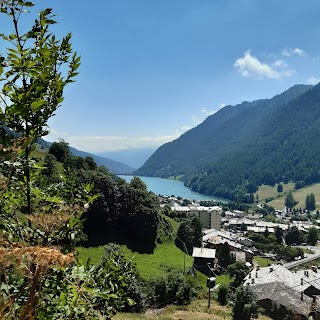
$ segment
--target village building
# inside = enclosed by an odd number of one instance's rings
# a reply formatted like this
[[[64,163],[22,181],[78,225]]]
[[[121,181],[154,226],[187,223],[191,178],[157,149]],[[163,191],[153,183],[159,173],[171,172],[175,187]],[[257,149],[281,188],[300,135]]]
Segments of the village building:
[[[283,266],[279,265],[273,265],[265,268],[256,267],[248,274],[244,280],[244,285],[249,285],[257,296],[259,304],[270,315],[275,305],[278,305],[280,312],[284,313],[289,310],[293,311],[303,319],[308,319],[311,311],[316,312],[318,300],[320,297],[320,273],[316,267],[308,270],[301,270],[296,272],[292,272]]]
[[[211,270],[214,266],[216,254],[216,250],[215,249],[205,248],[200,248],[194,247],[193,250],[192,257],[194,258],[194,262],[193,266],[202,273],[211,276]]]
[[[213,228],[219,230],[221,227],[221,219],[222,209],[218,206],[209,207],[192,205],[193,206],[175,206],[171,207],[171,209],[177,212],[183,213],[187,216],[192,217],[190,216],[194,216],[198,217],[204,229],[211,229]]]
[[[207,231],[203,237],[203,244],[205,247],[212,248],[219,250],[219,248],[223,246],[223,244],[228,243],[231,253],[233,254],[237,261],[240,261],[252,263],[253,257],[256,251],[256,250],[253,246],[253,241],[245,237],[232,233],[221,230],[220,231],[212,229]]]

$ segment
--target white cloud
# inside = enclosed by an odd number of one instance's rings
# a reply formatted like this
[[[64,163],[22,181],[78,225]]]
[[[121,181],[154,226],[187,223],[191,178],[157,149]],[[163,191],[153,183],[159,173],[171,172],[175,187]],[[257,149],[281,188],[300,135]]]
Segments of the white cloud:
[[[272,79],[280,79],[291,75],[295,72],[289,68],[285,61],[281,60],[277,60],[275,63],[271,64],[264,63],[258,60],[259,59],[251,54],[249,49],[242,58],[237,59],[234,65],[238,70],[243,77],[251,76],[253,77],[264,78],[264,77]]]
[[[217,111],[215,110],[208,110],[207,108],[203,108],[202,110],[201,108],[201,111],[204,115],[209,116],[215,113]]]
[[[177,132],[171,135],[161,136],[145,136],[141,137],[111,136],[75,136],[67,135],[65,136],[56,132],[55,134],[50,133],[46,138],[50,141],[57,141],[59,137],[63,139],[67,142],[73,147],[80,150],[85,151],[92,152],[115,151],[127,149],[132,149],[153,148],[158,147],[163,144],[178,138],[181,133]]]
[[[282,55],[286,57],[289,57],[295,55],[301,56],[302,55],[305,53],[304,50],[303,50],[299,48],[288,48],[290,49],[285,49],[282,51]]]
[[[222,108],[226,106],[226,104],[222,103],[218,105],[217,108],[210,110],[208,108],[204,108],[200,110],[202,114],[203,113],[205,116],[209,116],[212,115]]]
[[[67,132],[59,132],[56,130],[50,128],[50,132],[48,136],[44,137],[47,140],[52,142],[62,138],[73,147],[80,150],[95,153],[95,152],[116,151],[127,149],[157,148],[166,143],[176,139],[186,132],[203,122],[208,115],[217,111],[226,105],[221,103],[217,108],[217,110],[209,110],[205,108],[201,110],[201,114],[197,116],[193,115],[189,123],[183,125],[174,132],[167,135],[133,137],[125,136],[74,136]]]
[[[276,60],[273,64],[274,67],[288,67],[288,65],[285,61],[280,59],[281,60]]]
[[[317,78],[313,76],[309,77],[307,80],[306,78],[306,83],[308,84],[315,85],[319,83],[320,82],[320,78]]]

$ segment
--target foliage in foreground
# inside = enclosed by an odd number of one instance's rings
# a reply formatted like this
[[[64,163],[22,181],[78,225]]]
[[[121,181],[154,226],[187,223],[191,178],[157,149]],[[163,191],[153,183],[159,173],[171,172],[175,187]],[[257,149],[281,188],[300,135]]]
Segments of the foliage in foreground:
[[[232,311],[232,315],[234,320],[249,320],[252,318],[257,318],[258,316],[258,306],[257,302],[256,297],[252,290],[249,286],[239,286],[236,291],[234,297],[234,303]]]
[[[82,230],[85,210],[97,199],[97,195],[92,193],[94,185],[77,181],[71,176],[64,175],[57,179],[51,179],[57,173],[49,168],[55,159],[48,157],[45,162],[46,168],[40,168],[36,160],[31,158],[31,152],[35,149],[37,139],[47,134],[47,122],[63,101],[63,89],[77,75],[76,71],[80,64],[80,58],[73,54],[70,42],[71,34],[59,41],[49,30],[54,21],[51,8],[41,11],[38,18],[26,33],[21,32],[20,23],[25,13],[34,6],[31,2],[19,0],[5,0],[0,2],[1,13],[6,14],[13,23],[14,31],[10,36],[0,35],[8,45],[7,54],[0,56],[0,81],[2,85],[0,93],[0,242],[0,319],[96,319],[102,316],[109,318],[119,309],[125,310],[136,303],[129,295],[135,296],[133,288],[136,279],[134,266],[117,251],[110,253],[99,266],[79,266],[73,253],[76,243],[83,239]]]

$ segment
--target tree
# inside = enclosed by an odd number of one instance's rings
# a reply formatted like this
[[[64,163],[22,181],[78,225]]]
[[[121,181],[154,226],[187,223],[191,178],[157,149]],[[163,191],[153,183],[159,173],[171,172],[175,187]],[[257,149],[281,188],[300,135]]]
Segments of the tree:
[[[227,284],[223,283],[221,285],[220,283],[217,294],[217,298],[218,302],[220,302],[221,305],[226,305],[228,301],[229,287]]]
[[[196,247],[201,247],[202,245],[202,226],[199,218],[197,217],[193,217],[191,221],[191,227],[193,231],[193,246]]]
[[[277,187],[277,192],[279,193],[283,192],[283,186],[280,182]]]
[[[229,244],[226,242],[219,247],[217,252],[218,262],[220,266],[224,268],[228,267],[231,263],[232,262],[230,250]]]
[[[2,87],[0,94],[0,125],[5,126],[15,133],[21,135],[24,143],[21,144],[23,159],[24,183],[26,191],[26,213],[32,214],[31,174],[32,166],[30,155],[35,146],[37,139],[48,134],[47,127],[48,121],[63,101],[63,91],[67,84],[74,81],[73,78],[78,74],[76,71],[80,65],[80,57],[72,53],[71,41],[71,34],[67,34],[62,40],[58,40],[50,30],[51,25],[55,23],[52,9],[46,9],[40,12],[39,17],[28,31],[24,33],[20,25],[21,21],[21,15],[28,11],[24,8],[31,8],[34,4],[28,1],[18,0],[3,0],[0,4],[2,13],[6,14],[13,24],[13,33],[8,36],[1,34],[0,36],[7,44],[9,48],[4,56],[0,55],[0,80]]]
[[[58,162],[65,163],[66,161],[70,156],[71,155],[68,143],[61,139],[59,142],[54,142],[50,147],[48,152],[54,156]]]
[[[302,243],[303,241],[303,235],[296,226],[290,227],[285,238],[285,240],[287,245],[298,244],[298,245]]]
[[[291,191],[286,195],[285,204],[286,207],[291,209],[296,205],[296,201],[295,201]]]
[[[233,319],[238,320],[250,320],[252,316],[253,317],[257,318],[258,314],[258,308],[256,296],[253,292],[250,286],[241,286],[236,289],[234,300],[234,304],[233,306],[232,313]]]
[[[85,159],[85,161],[87,165],[90,170],[95,170],[97,167],[97,165],[93,158],[91,156],[87,156]]]
[[[306,242],[311,245],[315,246],[317,244],[318,238],[318,231],[315,227],[311,227],[308,231],[307,239]]]
[[[197,217],[193,217],[192,219],[186,219],[182,221],[177,231],[177,235],[175,241],[176,246],[182,250],[185,251],[186,248],[188,252],[188,254],[192,254],[193,247],[201,247],[202,243],[202,229],[200,221]]]
[[[236,261],[236,262],[228,266],[227,271],[230,276],[230,277],[234,277],[233,285],[238,288],[241,284],[243,280],[249,272],[249,269],[244,262]]]
[[[275,229],[275,233],[276,241],[277,244],[282,244],[283,242],[282,238],[283,234],[281,229],[280,229],[278,225]]]
[[[316,203],[314,194],[312,192],[309,196],[309,193],[306,197],[306,203],[305,201],[306,206],[306,210],[311,211],[315,210],[315,203]]]
[[[56,166],[57,164],[56,158],[51,154],[47,153],[44,160],[44,168],[41,173],[42,173],[42,175],[46,177],[47,181],[52,183],[54,182],[58,182],[59,178],[58,177],[58,171]]]

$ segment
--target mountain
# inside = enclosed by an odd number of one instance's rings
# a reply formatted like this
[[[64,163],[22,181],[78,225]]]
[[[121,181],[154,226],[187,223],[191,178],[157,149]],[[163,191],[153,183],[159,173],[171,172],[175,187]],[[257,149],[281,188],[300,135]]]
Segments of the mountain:
[[[138,168],[142,166],[147,160],[155,151],[157,149],[153,148],[147,149],[131,149],[115,151],[111,151],[99,153],[95,153],[99,156],[106,157],[114,160],[117,161],[125,163],[130,166],[134,168]]]
[[[85,157],[89,156],[93,158],[97,164],[98,166],[102,165],[106,167],[109,171],[115,174],[128,174],[132,173],[135,169],[131,167],[124,163],[112,160],[111,159],[99,156],[93,154],[78,150],[72,147],[68,147],[70,148],[70,152],[75,156]],[[41,147],[45,149],[49,148],[52,143],[46,141],[42,139],[38,139],[38,143]]]
[[[85,157],[89,156],[93,158],[97,164],[98,166],[102,165],[106,167],[110,172],[117,174],[128,174],[132,173],[135,169],[131,167],[126,164],[112,160],[111,159],[99,156],[93,154],[78,150],[72,147],[70,147],[70,149],[71,153],[75,156]]]
[[[135,174],[166,177],[171,176],[183,176],[186,185],[198,192],[236,199],[240,199],[255,191],[259,185],[291,180],[301,185],[319,181],[320,156],[316,153],[320,150],[320,143],[317,138],[320,133],[320,85],[314,86],[297,85],[272,98],[242,103],[235,106],[228,106],[208,118],[200,125],[186,133],[176,140],[160,147]]]

